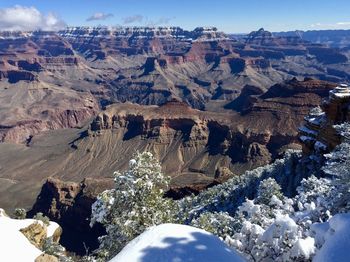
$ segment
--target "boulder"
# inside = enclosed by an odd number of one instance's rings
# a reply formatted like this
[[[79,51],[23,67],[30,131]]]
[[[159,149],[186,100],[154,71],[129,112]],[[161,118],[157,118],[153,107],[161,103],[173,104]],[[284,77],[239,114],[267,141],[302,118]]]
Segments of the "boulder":
[[[46,254],[42,254],[36,258],[34,262],[59,262],[59,259],[57,257],[50,255]]]
[[[47,227],[41,221],[37,221],[26,227],[21,229],[20,230],[33,245],[40,249],[41,249],[47,236]]]

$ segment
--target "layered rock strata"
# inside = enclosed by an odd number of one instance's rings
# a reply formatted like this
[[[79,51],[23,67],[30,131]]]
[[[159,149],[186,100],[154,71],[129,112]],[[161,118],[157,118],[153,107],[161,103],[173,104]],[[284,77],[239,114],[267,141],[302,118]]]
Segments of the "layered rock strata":
[[[316,108],[311,111],[309,115],[305,117],[306,123],[299,130],[301,134],[300,139],[303,143],[303,150],[306,156],[314,153],[324,153],[333,150],[337,145],[341,143],[341,136],[335,131],[334,125],[349,121],[350,117],[349,104],[350,106],[350,86],[343,84],[338,86],[329,92],[329,97],[323,101],[321,108]]]

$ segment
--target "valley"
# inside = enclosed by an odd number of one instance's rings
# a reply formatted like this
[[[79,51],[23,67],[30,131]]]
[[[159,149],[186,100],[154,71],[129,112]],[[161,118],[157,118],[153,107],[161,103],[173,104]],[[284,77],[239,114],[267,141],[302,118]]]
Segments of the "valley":
[[[12,209],[18,206],[31,207],[43,184],[49,176],[68,181],[81,182],[85,177],[110,179],[114,171],[125,169],[130,158],[136,151],[150,150],[160,159],[165,172],[172,177],[170,196],[178,198],[190,193],[195,193],[252,169],[269,163],[280,156],[288,148],[300,148],[297,135],[304,116],[321,101],[336,84],[348,79],[348,51],[306,41],[297,36],[276,36],[262,29],[251,33],[243,38],[235,39],[213,28],[198,28],[188,31],[175,27],[151,28],[98,28],[78,27],[56,32],[0,32],[1,64],[0,113],[0,177],[2,181],[0,191],[2,208]],[[27,189],[25,197],[12,201],[12,195]]]

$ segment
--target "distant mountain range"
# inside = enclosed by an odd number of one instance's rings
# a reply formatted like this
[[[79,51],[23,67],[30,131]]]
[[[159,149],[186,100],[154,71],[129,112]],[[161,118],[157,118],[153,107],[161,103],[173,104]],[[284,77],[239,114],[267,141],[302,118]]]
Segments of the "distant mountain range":
[[[350,30],[308,30],[310,31],[294,30],[296,31],[277,32],[273,32],[272,35],[276,37],[299,37],[304,40],[309,41],[315,43],[324,44],[336,48],[350,48]],[[231,34],[230,37],[238,39],[243,39],[249,34]]]

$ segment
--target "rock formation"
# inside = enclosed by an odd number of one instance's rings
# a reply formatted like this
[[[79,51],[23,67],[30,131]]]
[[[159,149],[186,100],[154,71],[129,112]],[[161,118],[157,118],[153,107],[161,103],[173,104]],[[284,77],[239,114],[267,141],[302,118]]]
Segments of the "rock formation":
[[[244,39],[231,39],[214,27],[201,27],[188,31],[177,27],[107,28],[74,27],[58,32],[0,32],[0,103],[7,106],[1,107],[0,128],[0,140],[4,142],[27,143],[32,137],[44,131],[81,126],[108,104],[127,101],[147,105],[159,105],[175,98],[201,110],[221,111],[223,106],[239,96],[241,91],[247,86],[265,92],[270,86],[295,77],[310,77],[338,82],[348,79],[350,75],[347,58],[347,51],[308,42],[296,36],[277,36],[262,29],[252,33]]]
[[[42,259],[47,259],[46,261],[59,261],[51,256],[43,255],[46,240],[50,238],[49,242],[55,244],[59,242],[62,231],[62,229],[58,224],[48,220],[44,222],[36,219],[12,219],[6,215],[5,211],[0,208],[0,220],[1,234],[0,238],[1,246],[1,259],[8,261],[45,261]]]
[[[308,156],[314,153],[318,154],[328,152],[332,150],[341,143],[341,137],[336,131],[333,126],[350,120],[349,104],[350,102],[350,87],[344,84],[338,86],[329,92],[329,97],[323,101],[321,108],[316,108],[310,112],[310,114],[305,119],[307,123],[299,129],[300,133],[300,139],[303,143],[303,150],[305,155]]]
[[[51,255],[45,254],[44,254],[40,255],[40,256],[36,258],[34,262],[59,262],[59,259],[56,257]]]
[[[101,180],[85,178],[81,183],[67,182],[57,179],[49,178],[43,186],[37,200],[28,215],[32,216],[38,212],[42,212],[52,220],[58,222],[64,229],[61,238],[61,243],[77,253],[83,255],[85,254],[85,248],[94,249],[98,246],[97,237],[103,235],[105,232],[103,228],[97,225],[92,228],[89,225],[91,213],[91,204],[96,201],[96,196],[107,188],[113,188],[113,180],[109,179],[105,179]]]
[[[277,157],[287,148],[300,148],[298,137],[298,129],[311,108],[319,105],[321,101],[335,85],[327,82],[309,79],[299,82],[295,79],[274,86],[267,92],[262,94],[261,90],[248,87],[243,96],[233,100],[229,104],[241,103],[243,110],[237,112],[234,108],[217,112],[195,110],[182,102],[173,100],[160,106],[146,106],[128,103],[110,105],[93,119],[88,126],[81,129],[71,129],[52,131],[33,137],[27,147],[0,144],[0,197],[2,206],[8,209],[32,206],[43,183],[51,176],[64,180],[78,183],[88,177],[99,178],[111,178],[114,171],[127,169],[128,162],[136,150],[142,151],[150,150],[158,157],[166,174],[172,176],[170,196],[177,198],[191,192],[195,193],[203,189],[221,182],[232,176],[241,174],[245,171],[268,163]],[[17,196],[17,203],[12,198],[13,194]],[[19,192],[27,192],[24,197]],[[226,168],[231,172],[223,172]]]

